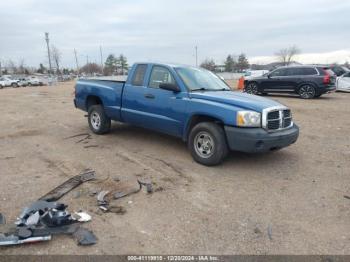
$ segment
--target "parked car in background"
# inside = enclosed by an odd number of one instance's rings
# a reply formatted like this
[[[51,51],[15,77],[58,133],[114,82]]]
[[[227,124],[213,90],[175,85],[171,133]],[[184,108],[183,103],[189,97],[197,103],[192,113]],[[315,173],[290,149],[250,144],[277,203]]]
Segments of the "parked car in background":
[[[13,87],[17,87],[21,86],[19,84],[19,80],[15,80],[8,77],[0,77],[0,88],[11,86]]]
[[[28,80],[27,82],[26,78],[20,78],[22,77],[15,79],[18,80],[18,85],[22,87],[26,87],[28,84]]]
[[[250,71],[246,71],[246,73],[244,75],[244,79],[248,79],[247,80],[251,78],[256,77],[262,76],[269,72],[268,70],[248,70]]]
[[[350,71],[347,67],[335,65],[329,67],[335,74],[335,75],[339,77]]]
[[[339,91],[345,91],[350,92],[350,70],[342,75],[338,77],[337,76],[336,85],[336,90]]]
[[[40,86],[44,85],[44,82],[37,77],[36,76],[33,76],[29,77],[26,79],[28,83],[28,86]]]
[[[300,98],[309,99],[319,97],[323,94],[335,90],[336,77],[332,70],[326,67],[310,66],[290,66],[288,67],[281,67],[260,77],[254,77],[245,81],[244,86],[244,91],[250,94],[255,94],[282,93],[286,93],[299,94]]]
[[[273,100],[230,90],[229,86],[217,76],[208,70],[189,66],[166,64],[138,63],[133,66],[126,81],[96,80],[79,79],[75,87],[75,93],[74,106],[88,113],[88,123],[91,130],[97,134],[103,134],[109,132],[111,125],[111,120],[127,123],[161,132],[181,138],[186,142],[194,160],[204,165],[216,165],[223,161],[230,150],[254,153],[255,152],[267,152],[283,148],[296,142],[299,134],[299,127],[293,123],[290,109]]]

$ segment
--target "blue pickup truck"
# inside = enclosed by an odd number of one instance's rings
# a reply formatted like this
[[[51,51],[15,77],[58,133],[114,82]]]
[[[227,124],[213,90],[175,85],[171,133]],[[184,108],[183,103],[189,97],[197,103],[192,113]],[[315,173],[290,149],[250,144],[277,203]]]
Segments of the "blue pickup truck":
[[[280,149],[296,142],[299,134],[299,127],[293,123],[290,109],[276,101],[254,95],[237,92],[233,92],[224,81],[211,72],[201,68],[180,65],[151,63],[135,63],[131,69],[126,81],[99,80],[93,79],[76,81],[74,106],[88,113],[88,123],[91,130],[97,134],[107,133],[110,129],[112,120],[126,123],[168,134],[180,138],[187,143],[189,150],[195,161],[208,166],[220,164],[230,150],[252,153],[257,152],[265,152]]]

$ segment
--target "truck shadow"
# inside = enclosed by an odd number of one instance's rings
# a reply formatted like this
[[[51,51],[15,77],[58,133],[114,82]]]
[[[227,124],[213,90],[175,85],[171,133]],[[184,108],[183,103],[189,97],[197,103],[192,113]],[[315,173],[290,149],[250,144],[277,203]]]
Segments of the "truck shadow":
[[[146,155],[150,154],[154,155],[159,154],[159,158],[165,156],[167,160],[173,155],[179,156],[190,165],[193,164],[201,166],[201,165],[194,162],[187,148],[187,144],[180,139],[166,134],[160,133],[150,130],[121,123],[113,123],[111,131],[109,135],[128,143],[122,145],[128,147],[130,147],[130,151],[141,151]],[[233,151],[229,153],[227,157],[221,165],[217,166],[225,169],[240,168],[244,167],[249,168],[255,167],[258,168],[268,165],[275,166],[283,165],[284,162],[290,162],[292,157],[295,161],[295,155],[289,152],[288,148],[282,150],[265,153],[252,154]],[[140,148],[134,148],[136,144]]]

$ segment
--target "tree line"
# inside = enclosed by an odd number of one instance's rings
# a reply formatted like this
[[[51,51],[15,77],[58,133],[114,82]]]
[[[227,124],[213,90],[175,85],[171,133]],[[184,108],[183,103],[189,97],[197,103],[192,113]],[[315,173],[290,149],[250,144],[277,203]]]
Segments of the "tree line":
[[[229,72],[241,72],[244,70],[249,68],[250,66],[249,62],[245,54],[241,52],[241,54],[237,56],[229,54],[223,64],[224,65],[217,65],[213,59],[206,58],[200,65],[200,67],[201,67],[214,72],[218,72],[222,71]]]

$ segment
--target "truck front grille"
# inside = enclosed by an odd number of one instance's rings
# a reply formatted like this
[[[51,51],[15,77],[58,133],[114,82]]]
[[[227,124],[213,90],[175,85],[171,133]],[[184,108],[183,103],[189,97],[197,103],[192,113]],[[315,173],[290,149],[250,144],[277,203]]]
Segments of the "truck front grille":
[[[263,113],[263,127],[268,130],[273,131],[284,129],[291,127],[293,125],[291,111],[288,109],[284,107],[277,107],[275,108],[265,109]]]

